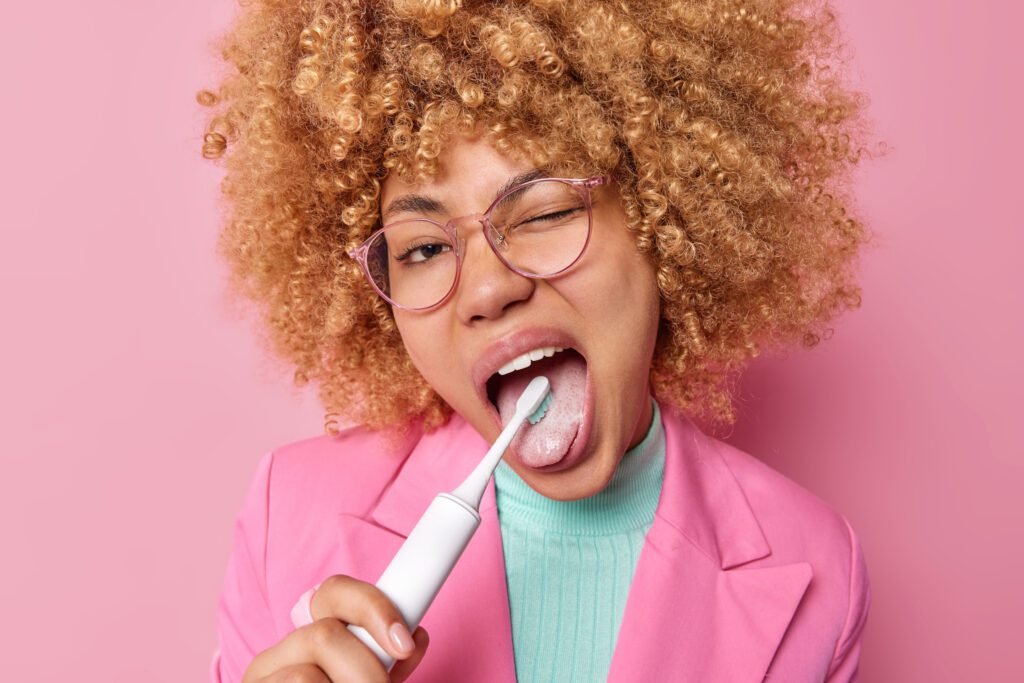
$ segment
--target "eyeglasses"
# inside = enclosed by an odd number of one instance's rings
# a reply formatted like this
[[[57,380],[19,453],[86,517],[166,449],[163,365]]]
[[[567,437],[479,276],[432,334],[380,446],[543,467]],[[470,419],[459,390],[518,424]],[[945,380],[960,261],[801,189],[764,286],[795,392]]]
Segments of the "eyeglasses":
[[[397,308],[424,312],[443,304],[457,288],[464,255],[464,240],[458,239],[457,222],[468,219],[478,222],[492,251],[507,268],[525,277],[537,279],[549,278],[567,270],[580,259],[589,241],[592,228],[592,189],[609,182],[609,177],[602,175],[583,179],[541,178],[517,185],[497,197],[484,213],[452,218],[445,223],[425,218],[401,220],[382,227],[347,255],[359,262],[369,282],[380,296]]]

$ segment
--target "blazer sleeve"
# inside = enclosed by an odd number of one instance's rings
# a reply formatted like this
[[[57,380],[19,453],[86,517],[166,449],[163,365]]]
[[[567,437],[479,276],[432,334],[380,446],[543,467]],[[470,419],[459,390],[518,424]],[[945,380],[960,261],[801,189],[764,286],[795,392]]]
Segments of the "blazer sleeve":
[[[255,474],[234,525],[233,543],[226,570],[217,609],[219,647],[214,652],[210,668],[210,676],[213,683],[238,683],[255,655],[277,642],[268,599],[265,566],[268,531],[270,480],[274,452],[268,452],[259,461]]]
[[[858,671],[862,639],[871,602],[871,589],[865,560],[858,538],[848,521],[844,518],[849,536],[851,557],[850,568],[849,603],[846,621],[835,651],[825,683],[852,683],[858,680]]]

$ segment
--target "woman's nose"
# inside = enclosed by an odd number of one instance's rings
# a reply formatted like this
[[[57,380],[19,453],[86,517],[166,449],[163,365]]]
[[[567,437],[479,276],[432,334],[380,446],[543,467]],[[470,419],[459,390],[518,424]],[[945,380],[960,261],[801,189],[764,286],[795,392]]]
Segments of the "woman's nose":
[[[465,252],[461,267],[460,281],[455,293],[457,314],[462,321],[469,324],[485,319],[494,319],[501,316],[509,307],[529,299],[536,286],[536,282],[506,267],[491,248],[481,231],[477,229],[466,236]]]

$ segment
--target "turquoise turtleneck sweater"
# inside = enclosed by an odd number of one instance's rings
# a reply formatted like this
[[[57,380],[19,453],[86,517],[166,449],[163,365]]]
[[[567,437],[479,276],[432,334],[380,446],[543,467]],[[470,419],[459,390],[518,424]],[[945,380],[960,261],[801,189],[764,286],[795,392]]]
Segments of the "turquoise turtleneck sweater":
[[[495,472],[496,497],[503,543],[517,681],[521,683],[560,681],[606,681],[629,589],[646,533],[652,523],[662,488],[665,452],[665,436],[657,403],[653,401],[653,420],[644,439],[624,455],[607,487],[589,498],[572,501],[556,501],[537,494],[502,460]]]

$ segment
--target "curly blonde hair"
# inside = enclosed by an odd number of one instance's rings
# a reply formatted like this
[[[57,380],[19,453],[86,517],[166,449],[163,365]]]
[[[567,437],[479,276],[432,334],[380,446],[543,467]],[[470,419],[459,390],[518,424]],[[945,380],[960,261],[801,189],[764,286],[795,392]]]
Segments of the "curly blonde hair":
[[[271,347],[295,369],[295,383],[317,382],[328,434],[345,421],[377,428],[420,420],[428,431],[444,423],[452,412],[412,366],[387,304],[376,296],[346,252],[378,229],[381,181],[390,172],[412,183],[433,175],[447,136],[482,128],[497,150],[545,167],[614,174],[637,247],[655,261],[662,313],[650,381],[657,398],[697,416],[728,425],[735,420],[729,377],[767,344],[817,344],[838,312],[861,304],[854,266],[869,231],[848,212],[850,172],[865,154],[864,96],[845,85],[836,17],[827,4],[788,0],[537,0],[510,2],[443,0],[346,1],[342,0],[256,0],[246,4],[220,45],[228,69],[215,88],[198,92],[197,100],[211,110],[201,152],[227,166],[221,189],[231,211],[218,245],[232,272],[231,291],[258,304]]]

